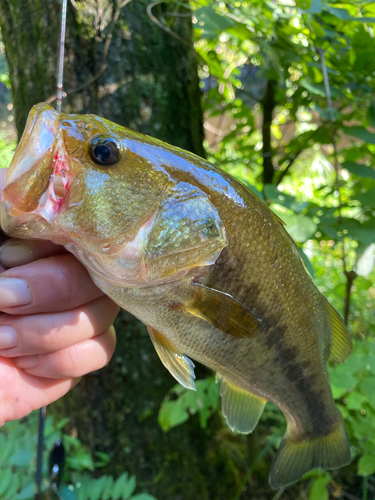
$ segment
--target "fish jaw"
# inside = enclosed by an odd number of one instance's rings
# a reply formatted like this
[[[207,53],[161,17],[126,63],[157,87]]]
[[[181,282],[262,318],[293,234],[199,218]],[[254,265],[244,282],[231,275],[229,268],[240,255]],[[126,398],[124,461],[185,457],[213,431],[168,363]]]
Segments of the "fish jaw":
[[[34,106],[31,111],[23,134],[7,173],[5,186],[3,192],[2,225],[5,231],[13,235],[26,221],[44,219],[41,225],[44,233],[47,226],[51,226],[61,212],[73,175],[60,127],[60,114],[55,111],[48,104],[42,103]]]

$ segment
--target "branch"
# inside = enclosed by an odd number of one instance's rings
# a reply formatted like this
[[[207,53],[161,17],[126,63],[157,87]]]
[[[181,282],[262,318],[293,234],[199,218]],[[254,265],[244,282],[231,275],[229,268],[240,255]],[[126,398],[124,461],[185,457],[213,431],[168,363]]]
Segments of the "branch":
[[[274,95],[275,95],[274,81],[268,79],[267,84],[266,92],[261,102],[263,109],[262,137],[263,143],[263,148],[262,152],[263,158],[263,184],[272,183],[275,171],[272,160],[271,135],[271,128],[273,116],[273,112],[276,104]]]

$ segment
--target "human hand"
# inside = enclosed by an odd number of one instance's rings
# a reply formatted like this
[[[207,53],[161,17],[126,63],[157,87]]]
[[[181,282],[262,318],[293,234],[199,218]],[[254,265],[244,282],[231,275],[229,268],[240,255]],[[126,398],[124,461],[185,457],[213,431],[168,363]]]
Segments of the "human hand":
[[[7,239],[0,248],[0,323],[0,426],[9,420],[17,419],[60,398],[76,385],[84,374],[101,368],[109,362],[115,347],[115,333],[112,325],[119,308],[95,286],[84,267],[62,247],[47,241]],[[4,183],[4,172],[0,171],[0,193]]]

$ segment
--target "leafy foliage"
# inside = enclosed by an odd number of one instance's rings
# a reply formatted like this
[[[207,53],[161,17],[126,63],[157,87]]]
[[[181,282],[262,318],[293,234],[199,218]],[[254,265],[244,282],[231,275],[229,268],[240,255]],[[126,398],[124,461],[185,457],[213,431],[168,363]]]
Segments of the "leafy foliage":
[[[106,464],[110,458],[106,454],[98,453],[95,461],[89,451],[77,438],[62,431],[69,419],[65,419],[56,423],[52,416],[48,416],[45,423],[45,450],[50,450],[57,439],[62,439],[65,446],[68,458],[62,483],[58,490],[60,500],[157,500],[152,496],[146,493],[134,494],[136,487],[136,479],[125,472],[116,479],[109,475],[93,476],[94,472],[98,473],[98,469]],[[0,500],[26,500],[33,499],[35,494],[34,489],[36,461],[36,453],[38,433],[38,412],[33,412],[24,420],[9,422],[0,429]],[[43,463],[44,490],[49,490],[47,463]]]

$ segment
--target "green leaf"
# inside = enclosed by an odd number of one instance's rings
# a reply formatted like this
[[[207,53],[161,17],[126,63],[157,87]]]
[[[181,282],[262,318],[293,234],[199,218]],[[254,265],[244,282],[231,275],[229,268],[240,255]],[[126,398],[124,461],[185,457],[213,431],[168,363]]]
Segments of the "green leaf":
[[[375,471],[375,456],[373,455],[366,454],[361,457],[358,463],[358,475],[363,476],[367,476],[372,475]]]
[[[300,203],[296,201],[295,197],[279,190],[278,190],[276,186],[272,184],[264,184],[263,191],[266,198],[273,203],[276,203],[291,209],[296,212],[300,211],[302,207]]]
[[[331,384],[338,388],[342,388],[346,391],[354,387],[357,381],[356,377],[352,374],[347,372],[344,365],[339,365],[341,366],[336,366],[331,375]]]
[[[199,414],[201,428],[205,428],[207,426],[207,422],[212,413],[217,410],[219,401],[219,386],[216,382],[215,377],[211,377],[203,380],[199,380],[196,382],[197,396],[197,402]]]
[[[136,485],[135,477],[133,475],[129,478],[127,473],[125,472],[117,479],[115,483],[114,488],[112,495],[113,500],[127,500],[131,496],[135,489]]]
[[[347,398],[347,400],[346,407],[351,410],[361,410],[363,407],[363,403],[367,402],[368,398],[365,396],[356,391],[351,392]]]
[[[373,377],[367,377],[360,381],[359,387],[362,393],[367,396],[370,400],[375,397],[375,378]]]
[[[375,102],[373,101],[372,101],[367,113],[367,119],[371,127],[375,127]]]
[[[375,145],[375,134],[372,133],[363,127],[356,125],[357,126],[347,127],[342,127],[342,130],[347,134],[357,138],[364,141],[364,142]]]
[[[158,422],[162,430],[166,432],[172,428],[183,423],[189,419],[189,414],[186,409],[184,403],[179,399],[176,401],[164,401],[160,409],[158,417]]]
[[[310,491],[310,493],[309,500],[328,500],[329,498],[329,494],[326,487],[330,480],[329,477],[323,476],[319,476],[321,477],[317,477]]]
[[[296,6],[304,10],[309,9],[309,8],[311,5],[311,0],[296,0]]]
[[[30,483],[17,495],[17,500],[26,500],[33,499],[35,494],[35,487],[34,482]]]
[[[74,490],[65,485],[59,490],[59,492],[60,498],[63,500],[77,500]]]
[[[87,470],[94,471],[94,465],[92,457],[90,453],[84,448],[80,447],[75,450],[74,456],[68,456],[67,462],[70,468],[80,471]]]
[[[298,247],[298,249],[307,268],[307,269],[312,277],[314,278],[315,276],[315,272],[313,267],[308,257],[302,248]]]
[[[142,494],[138,494],[132,497],[131,500],[156,500],[156,498],[151,495],[150,495],[146,493],[140,493]]]
[[[323,85],[315,85],[310,83],[304,79],[301,79],[300,81],[300,85],[310,92],[310,93],[321,96],[321,97],[325,97],[325,90]]]
[[[302,243],[306,241],[314,235],[317,229],[317,224],[310,218],[306,216],[296,215],[289,215],[285,214],[275,206],[271,205],[271,209],[284,221],[286,225],[285,227],[287,231],[293,239],[294,241]]]
[[[263,201],[265,201],[263,193],[256,188],[256,187],[251,184],[245,179],[241,179],[237,179],[255,194]]]
[[[7,491],[13,479],[13,474],[10,468],[0,470],[0,498],[4,497],[3,496]]]
[[[323,9],[323,4],[322,0],[312,0],[311,3],[310,7],[307,10],[308,13],[313,14],[319,14]]]
[[[219,34],[236,25],[237,23],[233,19],[223,15],[218,14],[212,5],[210,6],[200,8],[195,11],[195,15],[198,21],[199,27],[204,30],[203,38],[216,38],[218,34]]]
[[[375,207],[375,187],[364,193],[360,193],[353,196],[353,198],[359,201],[362,205],[363,206],[371,207]]]
[[[29,465],[33,458],[33,453],[29,450],[23,450],[25,449],[17,451],[12,457],[11,457],[9,461],[12,465],[21,467]]]
[[[313,33],[318,37],[325,37],[326,35],[326,34],[323,28],[319,23],[312,19],[311,22],[311,26],[313,30]],[[314,67],[313,69],[316,70],[318,69]],[[321,81],[320,79],[319,81]]]
[[[375,179],[375,170],[370,167],[350,161],[346,161],[342,163],[342,167],[344,168],[353,174],[354,174],[361,177]]]
[[[100,500],[108,500],[111,498],[114,485],[115,482],[112,476],[108,476],[107,475],[108,479],[103,492],[102,499]]]
[[[159,424],[165,432],[172,428],[183,423],[192,415],[199,412],[200,423],[203,429],[206,425],[208,419],[217,408],[219,400],[219,387],[216,383],[214,377],[210,377],[206,379],[196,381],[196,392],[186,389],[178,384],[171,389],[170,394],[177,394],[177,399],[171,401],[167,399],[162,403],[159,413],[158,420]]]
[[[20,478],[19,480],[20,475],[17,475],[13,474],[12,480],[10,485],[6,493],[6,495],[5,500],[13,500],[14,497],[20,486]]]
[[[328,12],[341,20],[345,20],[343,21],[350,19],[350,14],[348,11],[348,10],[341,8],[337,8],[329,6],[326,7],[326,8]]]
[[[75,494],[74,490],[65,485],[61,487],[59,491],[60,498],[63,500],[77,500],[76,494]]]
[[[349,17],[348,20],[353,21],[365,23],[375,23],[375,17]]]

